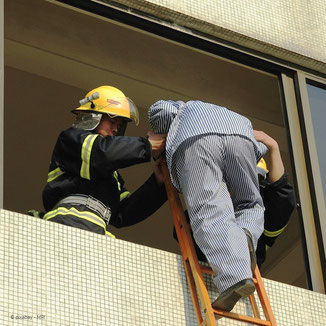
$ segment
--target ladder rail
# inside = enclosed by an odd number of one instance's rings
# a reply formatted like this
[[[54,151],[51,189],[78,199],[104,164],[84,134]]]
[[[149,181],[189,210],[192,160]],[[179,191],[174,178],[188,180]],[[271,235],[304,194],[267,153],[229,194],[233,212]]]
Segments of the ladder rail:
[[[206,326],[216,326],[215,316],[212,309],[205,283],[200,268],[195,250],[192,241],[189,241],[190,235],[189,225],[185,221],[184,211],[178,194],[171,182],[167,166],[165,160],[160,163],[164,181],[171,211],[176,229],[177,236],[186,272],[188,283],[191,290],[191,294],[198,322],[200,326],[205,318]],[[195,290],[198,289],[198,293],[204,312],[206,318],[202,317],[199,300]],[[188,239],[186,246],[183,239]]]
[[[260,272],[258,267],[256,264],[254,275],[257,282],[257,287],[256,285],[257,293],[258,294],[262,307],[263,311],[267,320],[270,321],[272,326],[276,325],[276,320],[272,311],[270,303],[264,286],[262,280]]]

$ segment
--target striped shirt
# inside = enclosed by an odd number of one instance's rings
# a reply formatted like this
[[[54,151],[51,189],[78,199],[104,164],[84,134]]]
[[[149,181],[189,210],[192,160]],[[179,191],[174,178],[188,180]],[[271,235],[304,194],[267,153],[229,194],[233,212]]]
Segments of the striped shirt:
[[[169,169],[171,172],[172,159],[173,155],[181,144],[187,139],[194,136],[211,134],[228,135],[234,135],[241,136],[249,140],[253,143],[256,157],[258,162],[261,157],[266,153],[267,148],[262,142],[257,142],[254,137],[252,125],[250,120],[243,116],[224,107],[200,101],[191,101],[187,102],[166,100],[159,100],[150,107],[148,112],[150,125],[155,133],[168,133],[166,144],[166,158]]]

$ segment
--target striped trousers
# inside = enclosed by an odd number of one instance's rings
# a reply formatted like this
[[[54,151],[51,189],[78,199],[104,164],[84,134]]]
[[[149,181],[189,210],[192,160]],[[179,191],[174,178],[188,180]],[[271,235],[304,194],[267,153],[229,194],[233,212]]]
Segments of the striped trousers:
[[[252,235],[255,248],[258,240],[263,231],[264,225],[264,208],[262,199],[260,195],[256,166],[256,159],[252,142],[240,136],[232,135],[220,135],[210,134],[189,138],[179,146],[173,156],[171,173],[175,183],[179,185],[189,213],[191,227],[196,242],[205,255],[214,272],[214,282],[220,293],[241,280],[252,277],[247,239],[243,229],[248,229]]]

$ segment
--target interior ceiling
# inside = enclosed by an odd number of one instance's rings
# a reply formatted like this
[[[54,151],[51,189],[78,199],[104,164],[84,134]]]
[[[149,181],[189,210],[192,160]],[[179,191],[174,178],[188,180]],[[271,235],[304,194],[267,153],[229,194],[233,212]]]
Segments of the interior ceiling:
[[[77,106],[88,90],[104,84],[113,85],[119,88],[136,103],[140,110],[141,121],[140,126],[129,125],[126,134],[144,136],[150,128],[147,119],[147,108],[159,99],[169,99],[180,100],[199,99],[222,105],[247,116],[252,120],[255,129],[264,130],[278,141],[287,170],[291,171],[288,149],[283,121],[277,77],[236,64],[206,53],[85,13],[72,10],[43,0],[17,1],[5,0],[5,188],[4,208],[24,213],[29,209],[42,209],[41,193],[45,183],[51,153],[58,133],[71,125],[72,118],[70,110]],[[270,251],[262,272],[263,276],[297,286],[306,287],[300,239],[298,216],[294,212],[289,226]],[[172,237],[172,220],[167,203],[154,216],[136,226],[114,231],[118,238],[178,253],[179,249]],[[130,191],[135,190],[151,172],[151,163],[120,170]]]

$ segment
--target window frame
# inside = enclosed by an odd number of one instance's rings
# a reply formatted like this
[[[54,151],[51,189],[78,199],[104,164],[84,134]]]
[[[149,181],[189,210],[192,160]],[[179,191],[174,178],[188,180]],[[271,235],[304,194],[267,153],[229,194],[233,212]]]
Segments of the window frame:
[[[298,95],[300,95],[301,105],[301,126],[307,162],[307,169],[309,177],[314,214],[314,218],[318,244],[319,244],[322,266],[324,276],[326,273],[326,260],[325,256],[326,248],[326,210],[324,194],[326,190],[323,187],[320,170],[318,154],[315,138],[310,104],[307,85],[309,84],[326,90],[326,79],[303,72],[299,71],[296,78],[298,91]]]

